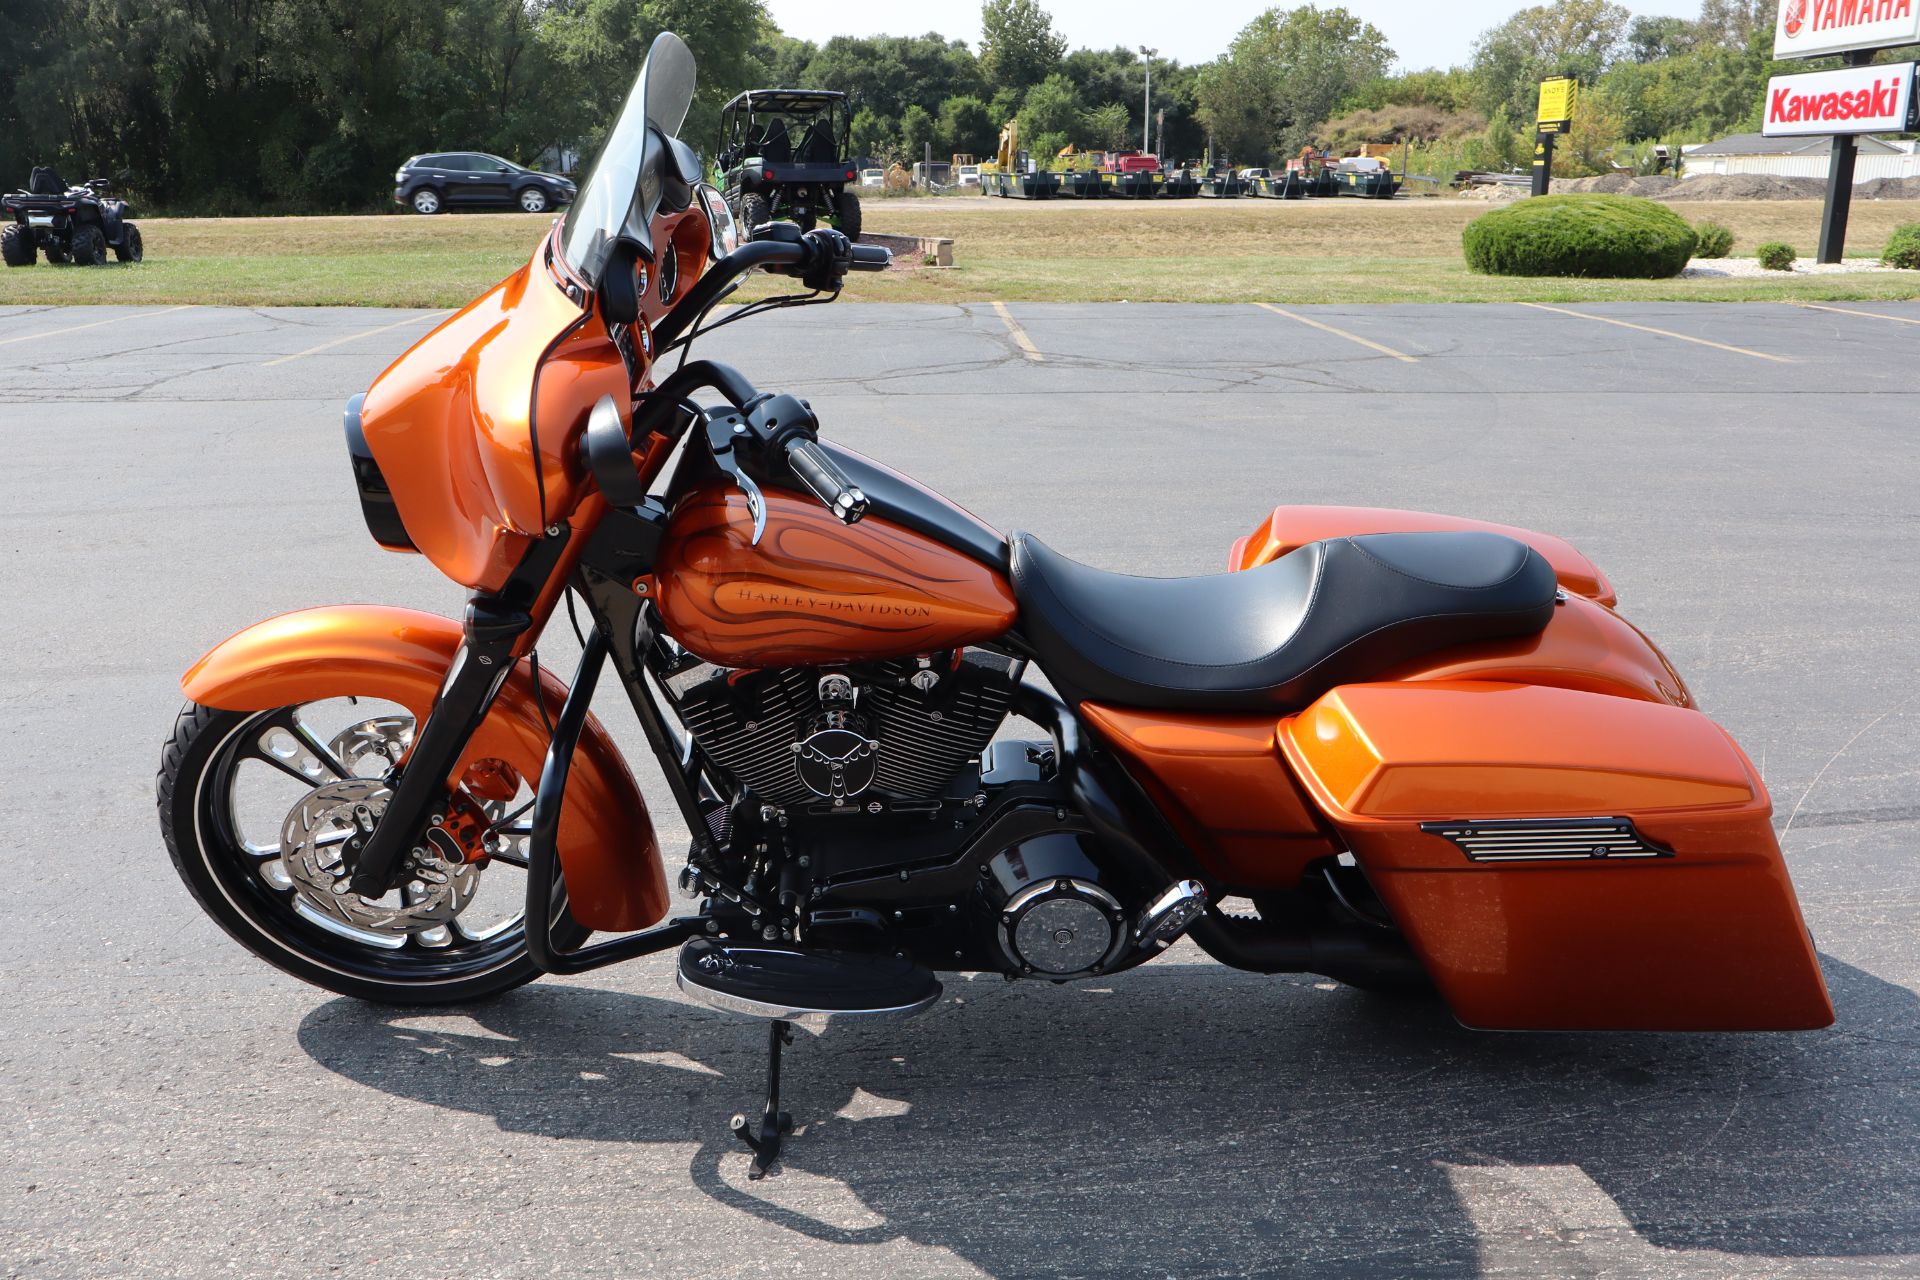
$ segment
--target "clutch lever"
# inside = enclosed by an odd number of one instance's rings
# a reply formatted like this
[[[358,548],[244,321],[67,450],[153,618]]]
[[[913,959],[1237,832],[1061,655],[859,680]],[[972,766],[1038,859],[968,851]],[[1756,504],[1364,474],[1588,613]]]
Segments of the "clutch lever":
[[[747,438],[749,428],[744,418],[736,411],[716,413],[710,410],[706,418],[706,436],[711,455],[718,466],[728,474],[745,495],[753,523],[751,545],[757,546],[763,536],[766,522],[766,509],[763,495],[757,484],[741,467],[737,444]]]

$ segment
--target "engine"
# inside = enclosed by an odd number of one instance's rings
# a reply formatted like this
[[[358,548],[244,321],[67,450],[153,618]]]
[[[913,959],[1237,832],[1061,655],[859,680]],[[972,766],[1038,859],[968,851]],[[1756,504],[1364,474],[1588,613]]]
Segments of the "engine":
[[[1168,944],[1205,904],[1204,891],[1195,882],[1151,883],[1104,852],[1061,775],[1054,742],[994,738],[1013,705],[1018,673],[1010,659],[982,650],[848,666],[739,671],[704,666],[671,678],[668,686],[684,723],[708,759],[736,781],[745,794],[707,813],[717,854],[711,864],[689,869],[691,890],[752,906],[741,926],[760,939],[910,954],[930,967],[986,970],[1056,981],[1108,973]]]
[[[935,657],[902,659],[845,669],[793,668],[748,672],[708,669],[675,690],[682,720],[711,760],[739,780],[761,804],[830,812],[864,805],[877,812],[905,802],[938,800],[988,745],[1010,706],[1015,686],[1011,660],[985,651],[967,650]]]

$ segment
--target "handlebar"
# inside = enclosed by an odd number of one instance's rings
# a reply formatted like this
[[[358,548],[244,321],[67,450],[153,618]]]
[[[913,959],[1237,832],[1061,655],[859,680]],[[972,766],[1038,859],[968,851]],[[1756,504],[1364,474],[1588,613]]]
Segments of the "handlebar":
[[[892,253],[884,247],[852,244],[836,231],[823,227],[801,234],[790,224],[772,224],[777,238],[751,240],[712,264],[654,329],[656,351],[668,349],[737,279],[758,266],[798,277],[810,288],[825,292],[836,290],[848,270],[883,270],[892,262]]]
[[[856,523],[866,514],[869,504],[865,494],[812,439],[795,438],[786,445],[786,456],[794,474],[809,491],[838,518],[845,524]]]

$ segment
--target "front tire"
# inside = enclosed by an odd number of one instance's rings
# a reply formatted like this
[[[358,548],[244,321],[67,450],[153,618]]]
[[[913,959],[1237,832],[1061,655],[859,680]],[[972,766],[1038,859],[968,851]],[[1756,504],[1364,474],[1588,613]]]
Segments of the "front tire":
[[[441,212],[443,205],[438,191],[430,187],[423,187],[415,192],[410,199],[410,205],[417,214],[432,216]]]
[[[13,223],[0,230],[0,259],[8,267],[24,267],[34,265],[36,257],[36,246],[30,230],[21,224]]]
[[[549,204],[545,193],[540,188],[529,186],[520,192],[518,198],[519,207],[525,212],[531,214],[539,214],[547,211]]]
[[[368,796],[384,790],[378,777],[412,740],[410,715],[371,716],[368,699],[330,701],[336,719],[358,720],[326,743],[315,728],[322,703],[243,713],[187,703],[163,749],[156,790],[162,834],[176,870],[200,906],[236,941],[283,972],[343,996],[397,1005],[448,1005],[492,997],[540,976],[528,953],[514,892],[525,895],[524,879],[507,873],[501,918],[479,925],[479,882],[504,873],[507,845],[524,843],[511,825],[500,856],[459,871],[422,862],[422,870],[471,879],[450,918],[391,926],[380,921],[383,912],[404,911],[434,886],[419,881],[375,903],[341,892],[339,911],[316,910],[315,864],[338,860],[350,825],[338,832],[324,820],[310,825],[305,849],[290,844],[299,819],[324,812],[315,799],[341,783]],[[555,939],[565,950],[577,947],[589,934],[572,920],[562,895],[555,900]]]
[[[74,266],[97,266],[106,264],[107,247],[104,235],[98,227],[87,224],[75,227],[70,237],[70,258]]]
[[[843,190],[836,196],[836,228],[852,242],[858,242],[861,236],[862,218],[861,204],[856,192],[849,190]]]
[[[123,236],[122,243],[114,248],[115,258],[122,263],[137,263],[143,261],[143,242],[139,229],[133,223],[125,223],[123,227]]]

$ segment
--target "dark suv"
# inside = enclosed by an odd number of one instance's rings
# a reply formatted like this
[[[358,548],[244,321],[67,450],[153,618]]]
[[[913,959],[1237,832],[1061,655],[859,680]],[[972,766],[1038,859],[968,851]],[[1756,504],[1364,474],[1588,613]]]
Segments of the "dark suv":
[[[415,156],[406,161],[395,175],[394,200],[421,214],[436,214],[454,206],[504,206],[535,214],[574,201],[576,185],[562,177],[523,168],[487,153],[455,152]]]

